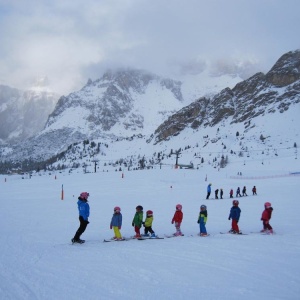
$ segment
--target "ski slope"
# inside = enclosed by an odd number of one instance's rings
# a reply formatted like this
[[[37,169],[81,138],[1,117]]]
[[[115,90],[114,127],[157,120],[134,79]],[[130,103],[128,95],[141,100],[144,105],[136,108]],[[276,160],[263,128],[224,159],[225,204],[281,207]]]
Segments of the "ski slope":
[[[2,244],[0,254],[0,299],[134,299],[240,299],[300,299],[300,251],[299,212],[300,208],[299,193],[300,175],[288,176],[289,172],[300,171],[298,160],[291,158],[283,164],[257,171],[255,166],[233,164],[224,169],[211,169],[188,170],[169,168],[140,171],[123,172],[74,173],[52,173],[34,174],[31,179],[22,175],[0,176],[1,204],[2,215],[0,220]],[[135,233],[131,224],[137,205],[143,205],[144,213],[150,208],[154,213],[153,229],[160,237],[176,231],[171,222],[177,202],[182,204],[184,216],[181,230],[186,236],[167,239],[103,243],[103,239],[110,239],[114,233],[109,227],[114,205],[121,206],[123,218],[122,235],[128,238]],[[247,186],[248,197],[239,198],[241,211],[240,230],[250,234],[241,236],[219,233],[229,230],[231,226],[228,216],[232,201],[229,197],[229,189]],[[82,237],[87,243],[72,245],[70,241],[78,227],[77,196],[83,191],[88,191],[91,214],[89,219],[90,223]],[[262,235],[258,233],[262,227],[260,219],[266,201],[271,202],[274,209],[271,223],[276,235]],[[199,229],[197,222],[200,204],[206,204],[208,212],[207,230],[210,236],[205,238],[197,236]],[[207,183],[212,183],[212,190],[223,188],[225,200],[216,200],[205,200]],[[258,196],[252,196],[251,189],[255,184]],[[63,184],[64,200],[60,199]],[[236,176],[240,170],[244,176]]]

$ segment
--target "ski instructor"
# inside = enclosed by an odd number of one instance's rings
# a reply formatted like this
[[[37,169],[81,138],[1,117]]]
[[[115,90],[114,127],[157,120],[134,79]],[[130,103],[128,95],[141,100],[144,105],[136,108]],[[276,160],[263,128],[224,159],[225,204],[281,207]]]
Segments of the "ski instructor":
[[[78,198],[78,202],[77,202],[79,214],[79,217],[80,225],[78,229],[75,234],[74,238],[71,240],[73,244],[74,243],[79,243],[81,244],[85,242],[85,240],[81,240],[80,238],[81,234],[85,231],[87,226],[89,223],[88,219],[90,211],[90,208],[88,202],[89,193],[85,192],[82,192]]]
[[[213,184],[209,183],[209,185],[207,187],[207,195],[206,199],[208,200],[210,196],[211,192],[211,185]]]

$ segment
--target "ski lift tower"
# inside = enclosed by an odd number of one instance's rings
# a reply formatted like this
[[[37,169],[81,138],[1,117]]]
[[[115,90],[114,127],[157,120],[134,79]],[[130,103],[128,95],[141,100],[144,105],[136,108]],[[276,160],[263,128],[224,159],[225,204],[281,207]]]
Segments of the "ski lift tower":
[[[95,159],[91,161],[94,162],[94,172],[96,173],[97,162],[98,164],[99,160],[98,159]]]
[[[176,159],[175,168],[178,168],[178,159],[180,154],[181,154],[180,150],[178,150],[174,153],[172,153],[172,155],[176,155]]]

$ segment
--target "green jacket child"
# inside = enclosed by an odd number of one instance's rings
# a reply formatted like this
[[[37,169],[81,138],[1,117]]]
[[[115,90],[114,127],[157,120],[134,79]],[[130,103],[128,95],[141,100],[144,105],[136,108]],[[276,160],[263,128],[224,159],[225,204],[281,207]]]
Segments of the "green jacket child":
[[[133,219],[132,224],[132,225],[134,228],[136,235],[133,237],[137,238],[142,236],[140,234],[140,229],[142,225],[143,219],[143,207],[140,205],[139,204],[136,208],[136,212]]]

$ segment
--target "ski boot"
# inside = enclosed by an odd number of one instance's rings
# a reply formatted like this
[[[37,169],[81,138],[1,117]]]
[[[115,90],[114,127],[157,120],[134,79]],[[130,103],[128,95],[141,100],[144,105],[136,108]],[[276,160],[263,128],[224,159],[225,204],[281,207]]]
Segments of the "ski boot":
[[[74,239],[74,238],[71,240],[73,244],[76,243],[82,244],[86,241],[84,240],[79,239],[81,238],[77,239]]]

